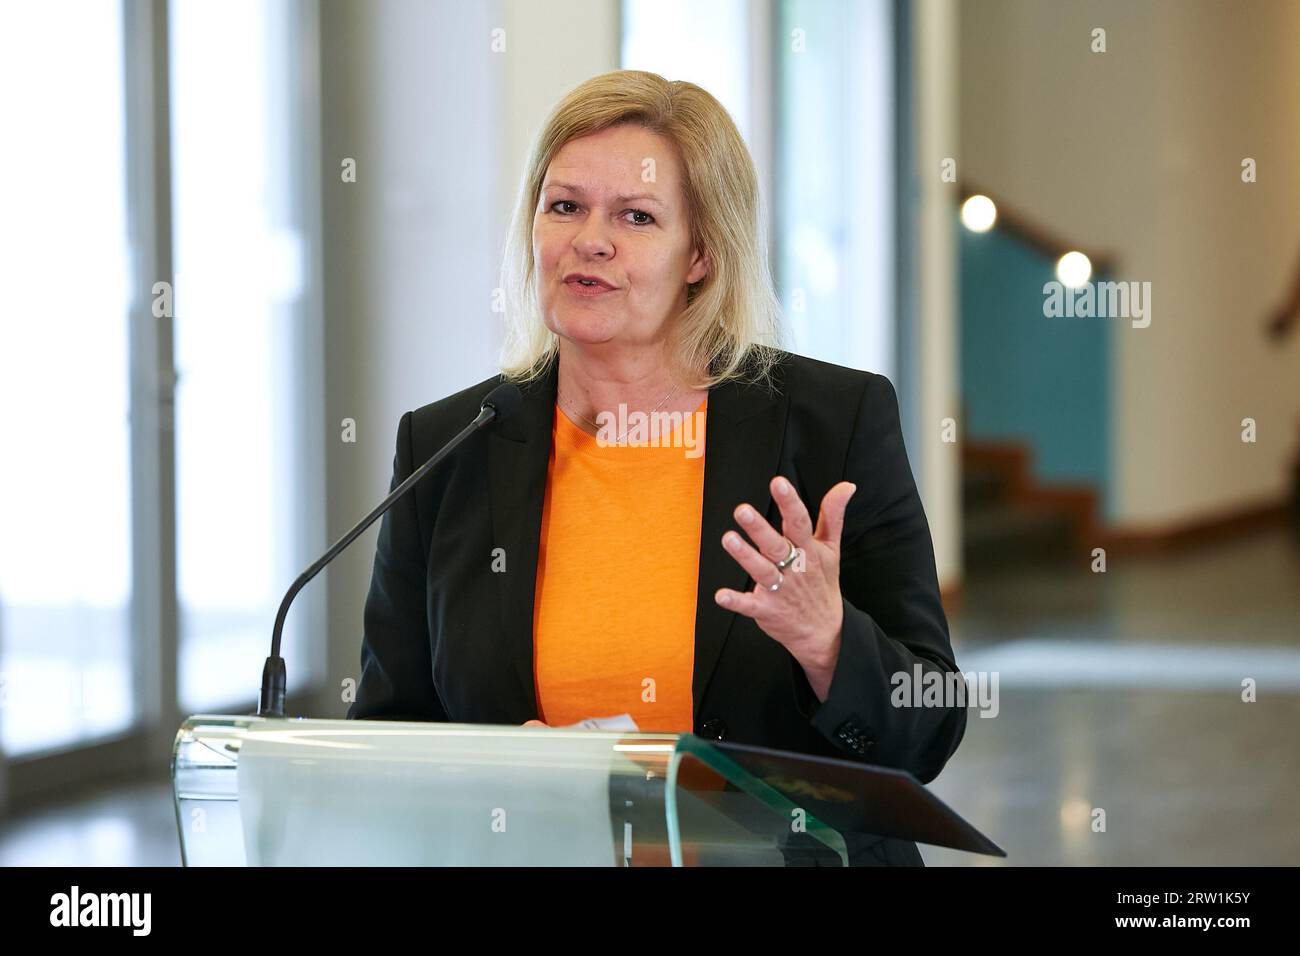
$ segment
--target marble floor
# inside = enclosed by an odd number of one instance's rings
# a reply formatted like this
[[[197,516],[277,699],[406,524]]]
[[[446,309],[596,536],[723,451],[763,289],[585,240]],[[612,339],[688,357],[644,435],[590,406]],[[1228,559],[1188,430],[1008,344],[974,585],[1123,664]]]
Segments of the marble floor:
[[[1291,533],[1278,529],[1170,555],[1111,560],[1104,575],[1082,567],[1041,567],[970,577],[951,625],[960,668],[998,674],[997,716],[982,717],[972,708],[963,744],[930,789],[1010,853],[1006,861],[922,846],[929,865],[1300,865],[1300,592],[1300,549]],[[175,815],[167,781],[161,778],[66,797],[0,823],[0,865],[178,865]],[[1255,701],[1242,701],[1242,682],[1254,681]]]

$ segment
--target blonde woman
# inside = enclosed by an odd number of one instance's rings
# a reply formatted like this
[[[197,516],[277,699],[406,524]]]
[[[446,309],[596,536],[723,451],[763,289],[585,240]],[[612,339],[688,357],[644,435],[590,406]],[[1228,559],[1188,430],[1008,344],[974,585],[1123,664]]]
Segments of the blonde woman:
[[[499,375],[402,416],[397,431],[393,487],[478,414],[481,398],[504,379],[521,385],[523,406],[465,443],[384,516],[365,613],[361,682],[349,717],[565,726],[590,717],[630,714],[642,730],[672,731],[907,769],[925,783],[937,775],[964,735],[964,708],[891,706],[891,675],[957,671],[937,586],[931,538],[904,449],[895,392],[886,378],[782,351],[777,308],[759,236],[757,181],[750,155],[725,109],[700,87],[637,70],[595,76],[564,97],[547,120],[526,164],[505,260],[508,326]],[[856,863],[921,863],[910,842],[878,839],[852,850]]]

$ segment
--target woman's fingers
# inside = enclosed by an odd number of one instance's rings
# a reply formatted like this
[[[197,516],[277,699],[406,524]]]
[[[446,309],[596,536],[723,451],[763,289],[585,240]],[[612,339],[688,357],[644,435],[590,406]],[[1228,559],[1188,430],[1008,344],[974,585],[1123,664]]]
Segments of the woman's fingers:
[[[770,483],[770,490],[779,507],[782,516],[784,536],[797,547],[807,548],[813,536],[813,528],[808,510],[791,483],[783,477],[777,476]],[[782,554],[774,560],[780,560],[786,556]]]
[[[789,547],[784,536],[772,527],[770,523],[749,504],[743,503],[735,509],[733,516],[749,536],[760,554],[771,562],[780,561],[788,555]],[[725,535],[723,543],[726,547]]]
[[[757,551],[735,531],[728,531],[723,535],[722,542],[723,546],[742,567],[756,583],[765,588],[769,588],[779,580],[779,572],[772,560]]]
[[[758,595],[754,592],[739,592],[726,588],[715,591],[715,601],[721,606],[729,610],[734,611],[751,618],[756,618],[761,612]]]
[[[842,535],[845,514],[849,500],[856,491],[856,485],[848,482],[840,482],[828,491],[821,503],[816,533],[816,538],[821,541],[838,546]]]
[[[777,475],[770,483],[770,489],[782,515],[782,528],[779,532],[747,502],[735,508],[734,517],[747,533],[760,554],[774,564],[790,557],[792,547],[807,548],[813,537],[813,530],[808,510],[789,481]]]

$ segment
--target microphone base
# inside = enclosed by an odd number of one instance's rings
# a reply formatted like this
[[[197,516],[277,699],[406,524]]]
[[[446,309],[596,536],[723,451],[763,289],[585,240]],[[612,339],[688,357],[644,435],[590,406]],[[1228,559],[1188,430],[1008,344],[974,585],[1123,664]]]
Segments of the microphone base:
[[[287,680],[285,662],[281,656],[269,656],[265,662],[257,716],[284,718]]]

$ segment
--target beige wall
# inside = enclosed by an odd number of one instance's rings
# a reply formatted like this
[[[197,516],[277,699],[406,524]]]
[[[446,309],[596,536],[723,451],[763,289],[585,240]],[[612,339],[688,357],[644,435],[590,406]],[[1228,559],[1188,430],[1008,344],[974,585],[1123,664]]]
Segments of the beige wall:
[[[1118,278],[1152,282],[1152,324],[1144,330],[1113,320],[1112,471],[1117,522],[1129,527],[1163,527],[1283,495],[1287,461],[1296,446],[1297,407],[1300,403],[1300,342],[1280,350],[1267,345],[1260,331],[1264,315],[1282,296],[1300,254],[1300,64],[1293,51],[1300,38],[1300,4],[1287,0],[1253,0],[1249,3],[1179,0],[1043,3],[1038,0],[986,0],[960,6],[961,145],[959,172],[1059,235],[1116,257]],[[1259,182],[1248,186],[1240,181],[1240,161],[1249,155],[1259,162]],[[1248,415],[1258,421],[1258,444],[1240,442],[1240,420]],[[1090,33],[1095,26],[1107,29],[1107,53],[1090,52]]]

